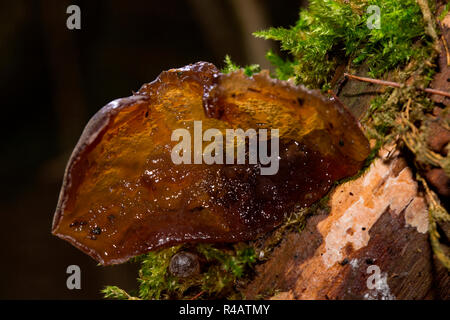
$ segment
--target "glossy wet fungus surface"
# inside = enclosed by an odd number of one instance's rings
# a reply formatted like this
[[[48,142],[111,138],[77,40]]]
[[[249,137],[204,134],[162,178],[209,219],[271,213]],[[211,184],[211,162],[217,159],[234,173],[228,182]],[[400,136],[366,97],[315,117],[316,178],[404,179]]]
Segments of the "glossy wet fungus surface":
[[[160,247],[189,242],[234,242],[254,239],[280,225],[285,217],[296,208],[310,205],[324,196],[336,180],[356,174],[369,154],[369,145],[357,122],[339,101],[327,99],[316,92],[282,81],[272,79],[264,72],[249,78],[240,71],[222,75],[213,64],[200,62],[183,68],[162,72],[156,80],[143,86],[134,96],[116,100],[102,108],[88,123],[68,163],[52,229],[53,234],[68,241],[104,265],[120,263],[132,257]],[[172,149],[180,142],[171,140],[174,129],[187,129],[193,138],[196,121],[201,121],[203,132],[211,128],[217,129],[225,136],[227,129],[259,130],[267,129],[266,141],[270,151],[271,139],[279,138],[279,169],[274,175],[261,175],[262,162],[240,164],[236,162],[228,164],[185,163],[174,164],[171,157]],[[277,136],[270,135],[273,129],[280,130]],[[202,142],[203,149],[212,142]],[[250,144],[248,139],[236,143]]]

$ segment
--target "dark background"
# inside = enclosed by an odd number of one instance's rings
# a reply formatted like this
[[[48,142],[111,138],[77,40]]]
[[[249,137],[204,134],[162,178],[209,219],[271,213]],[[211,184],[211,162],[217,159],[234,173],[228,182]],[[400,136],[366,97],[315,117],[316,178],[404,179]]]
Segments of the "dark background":
[[[226,53],[240,65],[257,63],[266,68],[270,67],[263,56],[268,49],[277,47],[275,43],[254,38],[250,33],[271,26],[290,26],[296,21],[302,0],[249,0],[71,1],[42,1],[17,0],[0,2],[0,97],[2,112],[0,170],[1,174],[0,195],[1,230],[0,235],[0,299],[56,299],[71,298],[80,299],[101,298],[100,290],[106,285],[118,285],[126,289],[135,289],[138,266],[130,263],[112,267],[99,267],[96,262],[67,243],[50,235],[51,224],[66,162],[84,126],[92,115],[111,100],[129,95],[144,83],[152,81],[162,71],[202,60],[212,62],[221,69]],[[66,289],[66,267],[72,264],[80,265],[82,275],[82,290],[71,290]],[[81,30],[67,30],[66,25],[66,9],[72,3],[81,7]]]

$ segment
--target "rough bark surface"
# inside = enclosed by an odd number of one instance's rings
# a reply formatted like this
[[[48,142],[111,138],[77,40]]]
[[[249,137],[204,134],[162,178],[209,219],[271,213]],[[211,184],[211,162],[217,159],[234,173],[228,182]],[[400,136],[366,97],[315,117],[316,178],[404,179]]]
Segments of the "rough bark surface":
[[[301,233],[293,232],[287,234],[266,263],[258,266],[256,277],[243,291],[247,298],[265,297],[278,299],[450,299],[450,273],[432,253],[428,235],[428,212],[426,200],[419,188],[412,171],[403,156],[393,149],[385,149],[380,152],[379,157],[361,177],[341,185],[333,193],[329,204],[331,208],[330,214],[318,214],[308,217],[305,228]],[[335,93],[357,118],[361,118],[367,110],[371,100],[385,88],[376,85],[346,80],[344,76],[345,68],[338,68],[332,82]],[[450,137],[443,110],[449,107],[449,99],[438,95],[430,95],[431,99],[438,105],[434,112],[426,120],[426,138],[429,148],[443,156],[447,155]],[[436,68],[436,73],[429,87],[445,91],[450,91],[450,13],[445,18],[437,22],[440,32],[440,53]],[[450,181],[443,169],[428,168],[423,174],[444,203],[448,205],[450,190]],[[445,243],[450,239],[450,223],[438,222]],[[437,16],[441,15],[447,1],[437,1]],[[379,270],[378,285],[374,286],[375,270]],[[365,75],[368,68],[362,67],[357,74]]]
[[[331,212],[327,215],[314,215],[309,218],[305,228],[301,233],[291,232],[274,251],[268,262],[259,266],[257,270],[257,276],[243,292],[247,298],[255,298],[259,296],[270,296],[274,299],[430,299],[435,298],[448,299],[450,283],[447,271],[434,262],[428,240],[428,213],[425,199],[419,191],[411,170],[397,152],[393,153],[385,149],[371,166],[366,173],[357,179],[340,185],[333,193],[330,200]],[[375,270],[379,270],[379,276],[376,282]]]
[[[405,159],[394,147],[381,149],[379,156],[361,177],[338,186],[332,194],[329,204],[331,210],[329,214],[317,214],[309,217],[302,232],[293,231],[286,235],[267,262],[258,266],[254,280],[242,291],[247,298],[298,299],[450,299],[450,273],[434,256],[430,246],[428,234],[428,211],[426,201]],[[376,85],[346,80],[343,74],[346,68],[338,68],[333,82],[334,92],[357,118],[361,118],[368,108],[372,99],[385,89]],[[449,137],[442,110],[449,106],[449,99],[432,94],[431,98],[438,106],[427,122],[427,144],[434,151],[446,156]],[[438,24],[442,35],[440,41],[441,52],[437,64],[436,73],[430,87],[446,91],[450,90],[450,13]],[[448,202],[449,178],[443,172],[436,169],[424,173],[428,181],[444,202]],[[448,223],[439,223],[439,227],[449,241],[450,227]],[[442,12],[445,2],[438,2],[437,16]],[[362,67],[358,74],[365,75],[368,68]],[[376,286],[375,270],[380,270]]]

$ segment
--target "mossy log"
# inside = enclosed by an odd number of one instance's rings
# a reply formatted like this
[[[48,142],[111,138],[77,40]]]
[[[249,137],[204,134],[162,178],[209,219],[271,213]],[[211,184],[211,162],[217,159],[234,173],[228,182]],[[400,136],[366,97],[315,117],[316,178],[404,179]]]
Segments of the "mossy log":
[[[305,229],[300,233],[293,231],[287,234],[268,260],[256,268],[256,277],[241,291],[246,298],[295,299],[450,299],[450,273],[434,255],[429,241],[429,212],[426,197],[416,178],[416,169],[412,163],[411,155],[400,152],[396,145],[382,147],[378,156],[362,176],[338,186],[330,196],[330,214],[317,214],[307,218]],[[332,83],[335,92],[357,118],[363,117],[370,105],[371,100],[384,90],[381,86],[365,83],[347,81],[343,75],[345,68],[337,68]],[[434,95],[430,98],[441,107],[426,119],[428,147],[436,152],[443,152],[450,140],[450,132],[442,119],[442,109],[449,106],[449,98]],[[447,44],[450,43],[450,14],[438,24],[441,32],[439,61],[430,87],[450,92],[450,58]],[[435,169],[425,166],[423,174],[441,197],[441,202],[448,203],[449,178],[442,169]],[[449,238],[450,223],[440,222],[440,227],[446,242]],[[362,65],[357,74],[367,74],[367,67]],[[444,11],[444,4],[437,1],[438,13]]]

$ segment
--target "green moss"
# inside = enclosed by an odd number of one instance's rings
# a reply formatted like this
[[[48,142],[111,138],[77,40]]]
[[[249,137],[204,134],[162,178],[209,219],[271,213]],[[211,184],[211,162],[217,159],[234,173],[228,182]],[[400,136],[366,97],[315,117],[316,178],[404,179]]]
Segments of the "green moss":
[[[425,40],[424,23],[420,9],[415,0],[373,0],[354,2],[354,6],[334,0],[311,0],[308,9],[301,10],[299,18],[295,25],[289,28],[274,28],[264,31],[256,32],[254,36],[280,41],[281,49],[290,53],[294,59],[285,61],[271,52],[267,56],[276,68],[276,75],[283,79],[295,77],[297,82],[313,88],[329,89],[329,83],[337,65],[347,63],[351,66],[357,66],[363,63],[369,65],[371,76],[378,76],[409,61],[413,57],[420,55],[421,47],[412,45],[419,40]],[[366,10],[371,5],[377,5],[381,10],[381,29],[369,29],[367,23],[371,16]]]
[[[271,50],[266,54],[266,57],[271,64],[275,67],[275,77],[281,80],[287,80],[292,77],[294,76],[294,70],[298,64],[298,62],[296,61],[291,61],[290,59],[284,60],[276,54]]]
[[[261,70],[260,66],[257,64],[248,65],[244,67],[241,67],[234,63],[229,55],[226,55],[224,61],[225,65],[222,69],[221,72],[226,74],[235,71],[242,69],[244,70],[244,74],[250,77],[254,74],[260,72]]]
[[[440,21],[443,21],[445,17],[448,13],[450,10],[450,2],[449,2],[445,5],[444,9],[440,15],[439,18]]]
[[[139,284],[139,290],[136,297],[115,286],[107,286],[102,292],[106,298],[121,299],[186,299],[198,296],[203,299],[211,297],[217,298],[238,297],[236,286],[240,280],[249,275],[253,271],[253,266],[257,261],[254,248],[244,242],[231,245],[223,245],[219,247],[208,244],[200,244],[193,246],[177,246],[150,252],[135,259],[136,261],[141,263],[138,280]],[[181,278],[170,275],[169,266],[172,256],[181,250],[188,250],[197,254],[202,262],[202,273],[188,278]]]
[[[130,295],[124,290],[116,286],[107,286],[101,291],[103,294],[105,298],[110,299],[123,300],[127,300],[132,299],[132,296]]]
[[[232,61],[230,56],[228,55],[226,55],[224,61],[225,65],[222,69],[221,72],[226,74],[231,72],[236,71],[240,69],[240,67]]]
[[[142,299],[155,299],[168,298],[173,294],[178,294],[184,292],[184,287],[177,282],[175,278],[168,273],[168,269],[171,257],[180,250],[180,246],[176,246],[167,249],[155,251],[142,256],[138,259],[141,263],[141,267],[138,280],[140,284],[139,289],[139,297]]]
[[[427,42],[427,45],[422,47],[421,54],[411,64],[409,68],[392,73],[391,76],[400,83],[404,83],[408,79],[414,79],[414,83],[410,86],[405,86],[394,89],[390,88],[384,93],[372,100],[371,105],[361,121],[370,137],[382,141],[382,144],[394,140],[408,132],[410,128],[404,125],[400,120],[400,116],[408,103],[411,103],[408,114],[409,120],[412,124],[425,120],[425,115],[433,110],[435,104],[421,91],[416,89],[416,87],[427,87],[434,73],[432,61],[436,55],[432,50],[432,44]]]

